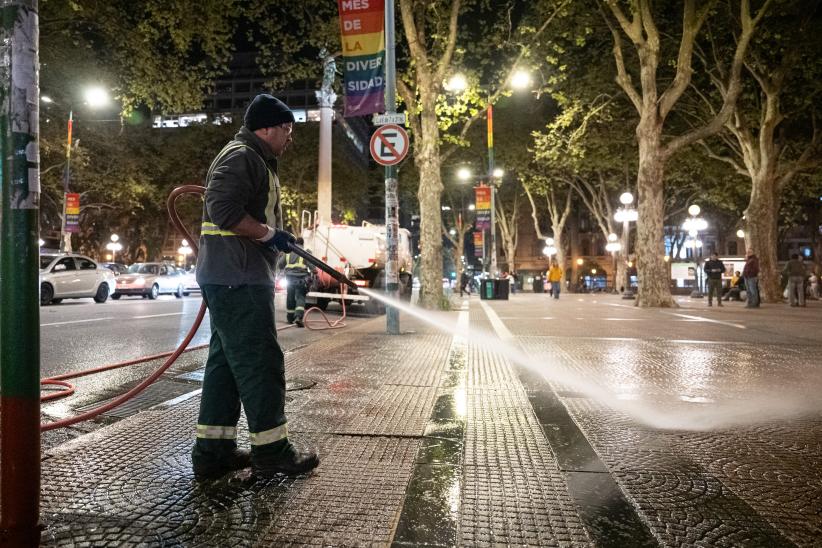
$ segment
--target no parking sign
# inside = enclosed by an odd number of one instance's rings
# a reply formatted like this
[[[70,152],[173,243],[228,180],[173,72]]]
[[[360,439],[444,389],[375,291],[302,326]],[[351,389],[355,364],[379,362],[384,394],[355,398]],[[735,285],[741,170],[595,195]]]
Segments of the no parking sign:
[[[405,157],[408,151],[409,145],[409,139],[405,130],[401,127],[395,124],[388,124],[378,128],[373,135],[370,142],[371,155],[377,163],[386,166],[394,165],[402,161]]]

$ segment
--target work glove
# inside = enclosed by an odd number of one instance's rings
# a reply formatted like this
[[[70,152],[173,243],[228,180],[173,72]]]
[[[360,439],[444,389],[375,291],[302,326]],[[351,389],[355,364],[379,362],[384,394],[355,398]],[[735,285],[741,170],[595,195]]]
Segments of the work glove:
[[[262,244],[276,251],[287,253],[291,251],[291,244],[296,242],[295,236],[286,231],[273,228],[269,226],[267,235],[259,240]]]

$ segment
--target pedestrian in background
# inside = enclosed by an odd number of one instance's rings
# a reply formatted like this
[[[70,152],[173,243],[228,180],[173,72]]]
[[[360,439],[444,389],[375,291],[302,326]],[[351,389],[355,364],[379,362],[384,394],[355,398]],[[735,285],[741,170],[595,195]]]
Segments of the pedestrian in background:
[[[300,328],[304,327],[305,300],[313,271],[305,262],[303,258],[295,253],[291,252],[280,257],[278,268],[284,271],[287,284],[286,291],[286,321]],[[296,241],[296,245],[303,246],[304,240],[300,236]]]
[[[741,301],[741,292],[744,288],[744,281],[741,275],[740,271],[735,271],[731,279],[729,288],[724,299],[726,301],[732,300],[737,301]]]
[[[725,266],[719,258],[717,253],[713,252],[709,260],[705,263],[703,268],[708,277],[708,307],[712,306],[713,295],[716,295],[717,305],[722,308],[722,276],[725,271]]]
[[[294,236],[283,230],[280,185],[277,173],[278,159],[290,145],[294,114],[283,102],[270,95],[264,94],[256,96],[246,110],[243,126],[212,162],[206,177],[206,191],[196,276],[210,315],[211,335],[192,457],[193,472],[198,479],[212,479],[251,465],[254,475],[261,477],[308,472],[320,463],[316,452],[299,452],[289,440],[285,410],[285,377],[284,354],[277,340],[274,300],[275,272],[279,253],[290,251]],[[238,450],[236,439],[242,403],[247,418],[251,451]]]
[[[758,284],[759,264],[758,258],[751,248],[746,251],[746,261],[742,273],[744,280],[747,297],[747,301],[746,308],[758,308],[760,304],[759,288]]]
[[[805,267],[798,254],[792,254],[782,273],[787,276],[788,281],[787,286],[789,302],[791,307],[801,306],[805,307],[805,290],[804,285],[806,273]]]
[[[559,299],[563,274],[563,270],[559,265],[556,259],[552,259],[550,268],[549,269],[547,275],[548,280],[551,285],[551,293],[554,299]]]
[[[819,279],[816,273],[812,271],[809,278],[810,289],[811,297],[814,299],[819,299],[820,297]]]

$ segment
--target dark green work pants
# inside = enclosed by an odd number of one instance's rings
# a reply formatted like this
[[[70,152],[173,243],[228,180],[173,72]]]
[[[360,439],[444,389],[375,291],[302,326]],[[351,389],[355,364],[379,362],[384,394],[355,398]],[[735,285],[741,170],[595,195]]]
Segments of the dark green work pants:
[[[288,323],[292,323],[296,320],[302,321],[305,309],[305,299],[307,291],[307,277],[303,276],[292,276],[286,275],[287,285],[286,305],[287,319]]]
[[[202,392],[202,396],[197,429],[197,440],[194,451],[195,456],[233,450],[236,446],[236,428],[242,403],[248,422],[252,451],[280,448],[288,436],[284,406],[285,390],[284,355],[278,343],[275,324],[273,287],[258,285],[231,286],[203,285],[201,289],[209,310],[212,333]]]

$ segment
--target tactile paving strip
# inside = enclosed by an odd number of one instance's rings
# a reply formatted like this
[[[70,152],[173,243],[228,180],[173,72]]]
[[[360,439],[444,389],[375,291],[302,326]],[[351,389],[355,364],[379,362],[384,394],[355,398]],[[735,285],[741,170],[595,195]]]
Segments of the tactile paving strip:
[[[503,357],[472,345],[469,351],[465,448],[464,496],[459,533],[459,544],[469,546],[523,545],[544,546],[593,545],[582,524],[554,455],[534,414],[526,393],[509,364]],[[471,310],[471,324],[487,325],[484,314],[477,307]]]

